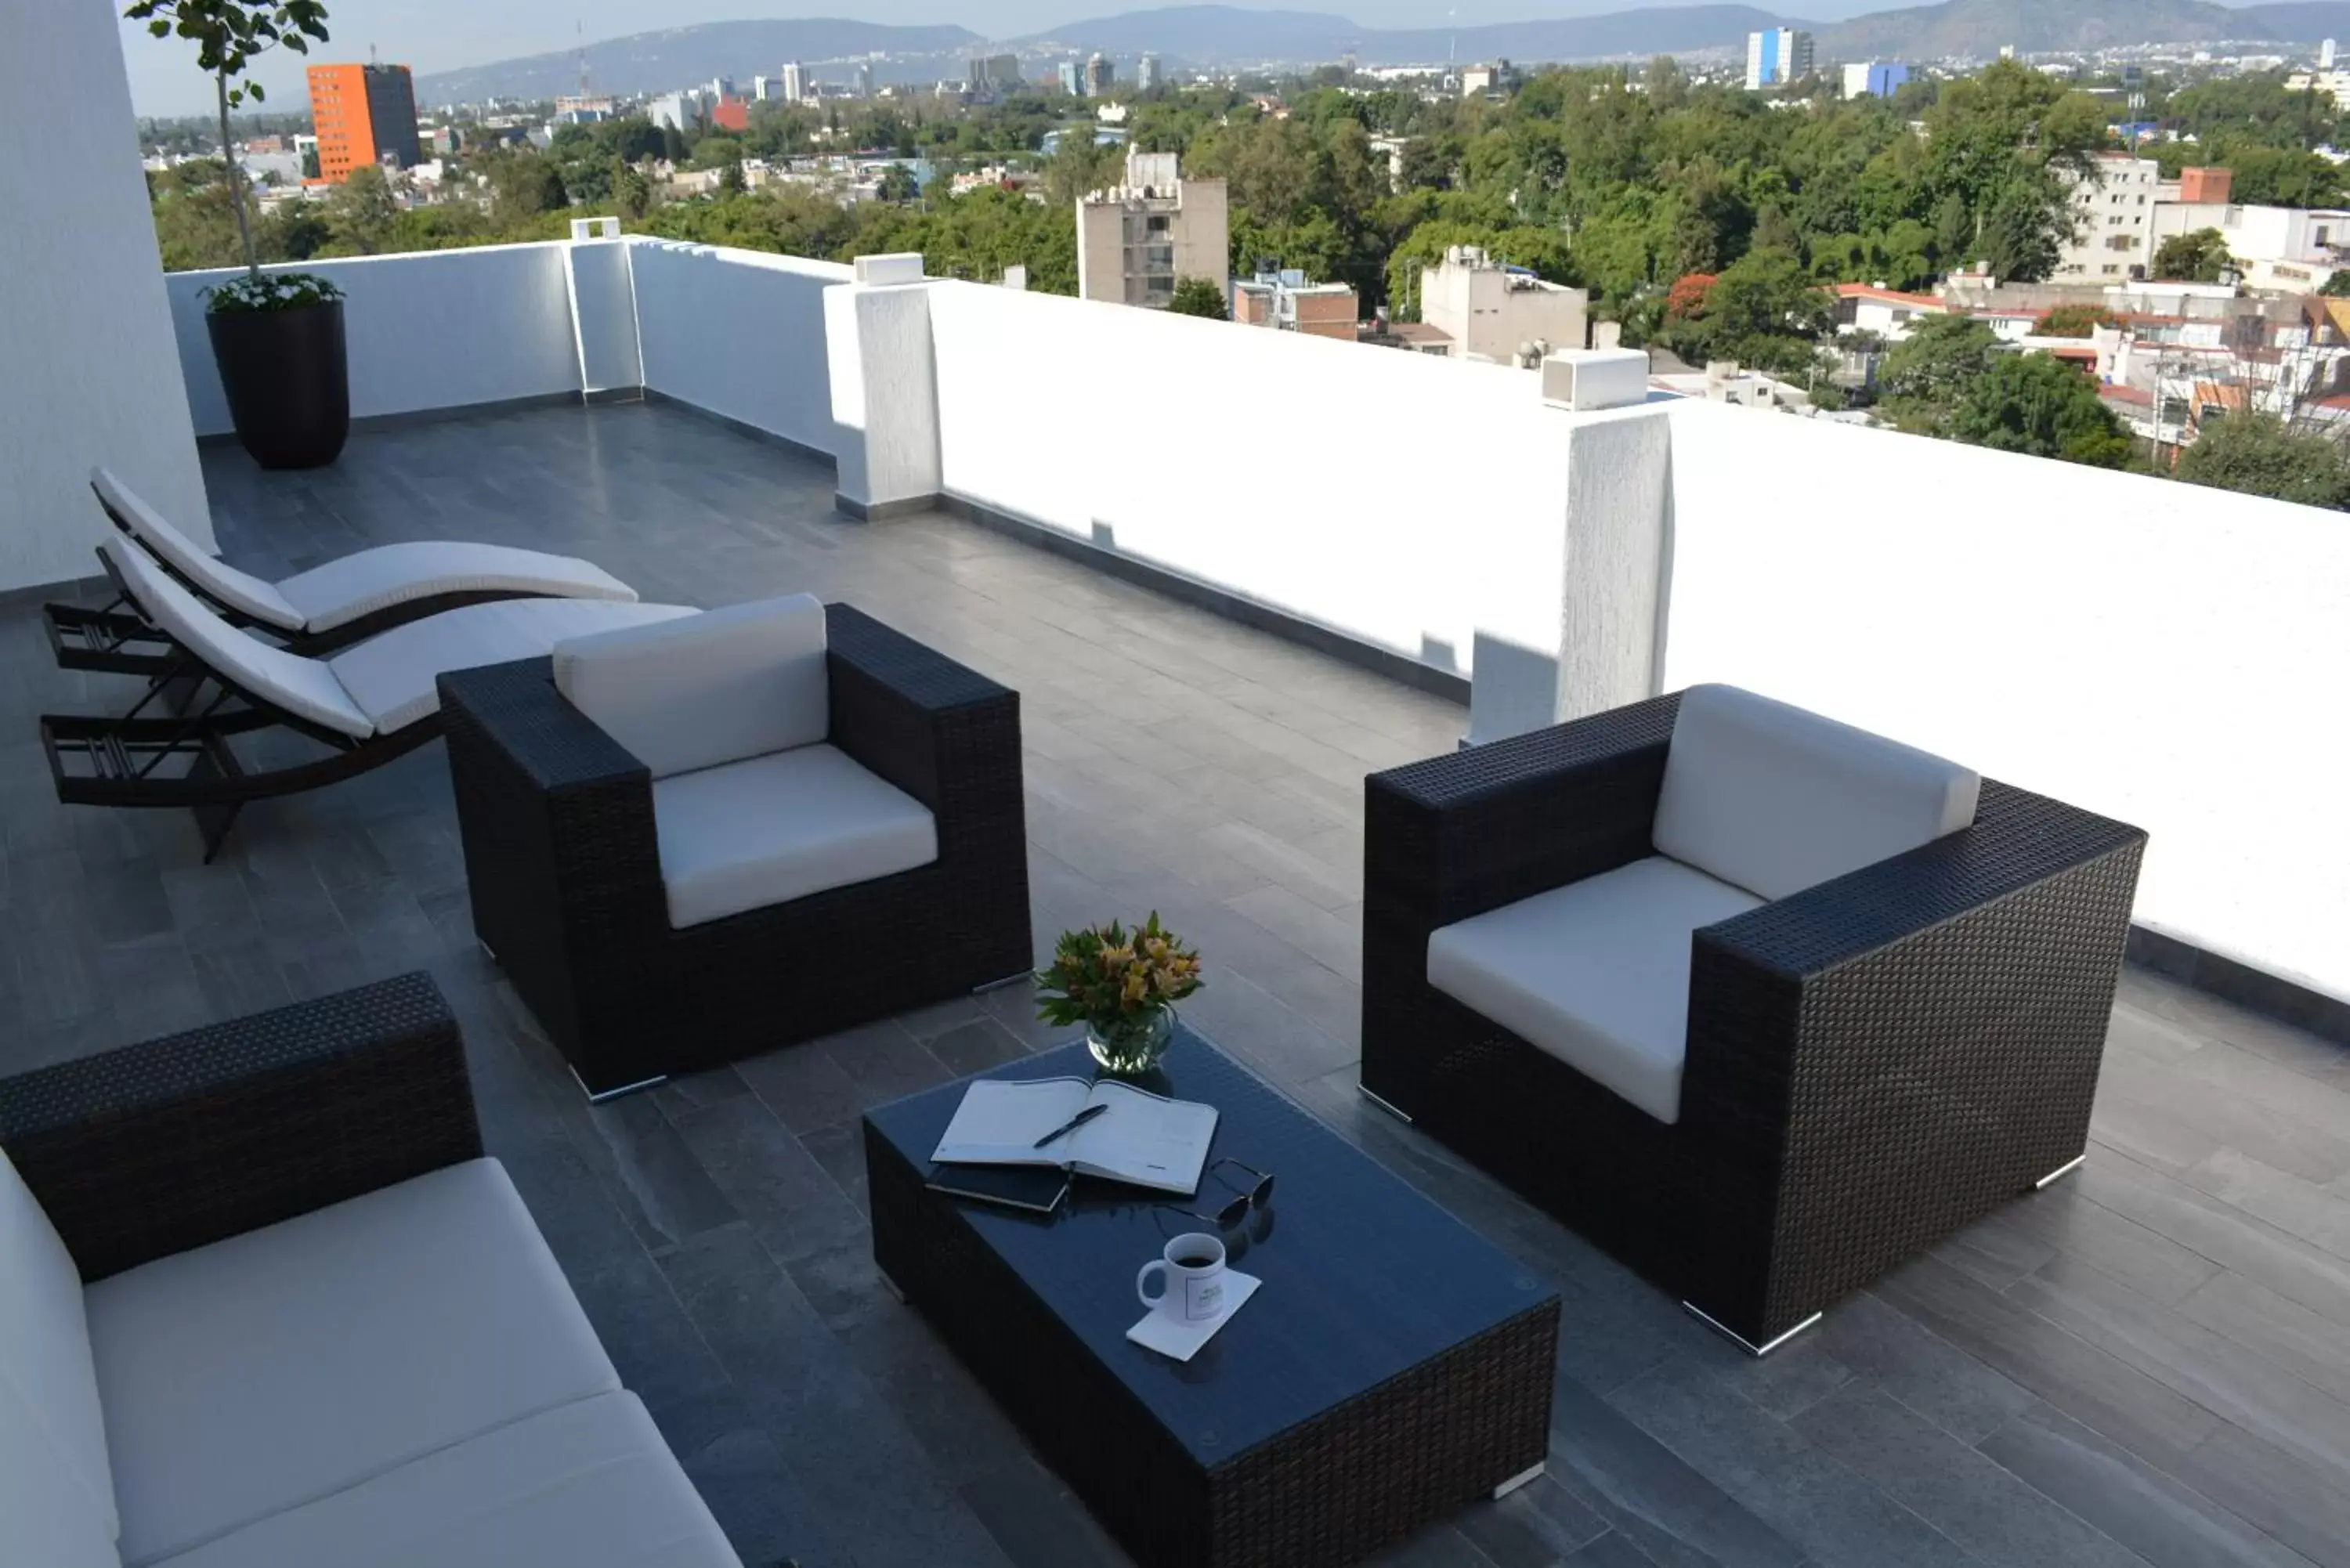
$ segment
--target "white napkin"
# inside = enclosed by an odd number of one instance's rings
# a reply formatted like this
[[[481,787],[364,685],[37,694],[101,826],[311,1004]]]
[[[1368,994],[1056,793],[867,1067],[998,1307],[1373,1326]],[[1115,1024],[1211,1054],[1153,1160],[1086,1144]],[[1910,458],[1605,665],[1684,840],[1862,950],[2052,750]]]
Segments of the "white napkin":
[[[1188,1362],[1253,1295],[1262,1282],[1257,1277],[1229,1268],[1224,1272],[1225,1303],[1222,1312],[1211,1318],[1185,1322],[1154,1309],[1127,1331],[1127,1337],[1146,1347],[1180,1361]]]

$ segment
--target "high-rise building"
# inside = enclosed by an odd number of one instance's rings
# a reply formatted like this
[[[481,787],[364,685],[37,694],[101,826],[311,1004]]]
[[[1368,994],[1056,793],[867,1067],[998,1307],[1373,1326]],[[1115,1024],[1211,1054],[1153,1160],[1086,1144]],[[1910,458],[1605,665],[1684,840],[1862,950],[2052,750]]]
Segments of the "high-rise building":
[[[2334,38],[2326,38],[2320,43],[2319,66],[2321,69],[2329,71],[2334,68],[2337,52],[2336,42]]]
[[[1782,26],[1749,34],[1746,87],[1751,90],[1796,81],[1812,73],[1814,67],[1814,38],[1809,32]]]
[[[860,99],[872,98],[874,87],[874,70],[870,62],[860,62],[855,66],[852,74],[852,88],[855,96]]]
[[[1021,84],[1020,62],[1016,55],[1005,53],[984,57],[973,57],[969,63],[968,78],[971,90],[976,94],[990,95],[1015,90]]]
[[[2065,172],[2059,176],[2068,185],[2070,228],[2059,240],[2059,262],[2050,280],[2058,283],[2112,283],[2147,275],[2156,244],[2155,225],[2158,211],[2168,195],[2155,160],[2120,152],[2105,152],[2092,160],[2086,174]]]
[[[808,95],[805,69],[800,62],[786,62],[782,67],[781,78],[782,95],[785,101],[795,103],[805,100]]]
[[[1078,293],[1083,297],[1160,308],[1170,303],[1178,277],[1201,275],[1224,287],[1230,275],[1229,204],[1223,179],[1182,179],[1177,154],[1128,151],[1123,186],[1082,196],[1077,202]]]
[[[1096,51],[1086,63],[1084,72],[1084,94],[1090,99],[1100,99],[1107,96],[1114,83],[1114,65],[1105,55]]]
[[[1136,84],[1139,90],[1148,92],[1160,86],[1162,80],[1160,58],[1154,53],[1145,53],[1140,57],[1137,67]]]
[[[1063,91],[1073,96],[1081,96],[1084,90],[1083,67],[1079,61],[1070,59],[1060,63],[1057,71],[1060,87]]]
[[[354,168],[390,161],[405,170],[422,161],[411,73],[405,65],[311,65],[307,76],[314,127],[318,141],[318,174],[304,179],[307,184],[332,184],[345,182]]]

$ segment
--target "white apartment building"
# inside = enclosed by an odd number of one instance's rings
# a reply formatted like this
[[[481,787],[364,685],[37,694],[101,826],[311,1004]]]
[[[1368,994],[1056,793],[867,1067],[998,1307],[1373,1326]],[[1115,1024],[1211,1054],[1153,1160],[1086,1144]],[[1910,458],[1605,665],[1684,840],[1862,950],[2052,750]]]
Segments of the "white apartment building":
[[[1506,265],[1476,246],[1455,245],[1448,251],[1442,262],[1419,273],[1417,289],[1421,323],[1442,330],[1451,339],[1450,357],[1515,364],[1530,353],[1538,364],[1541,350],[1579,349],[1586,345],[1588,296],[1586,291],[1549,283],[1523,269]]]
[[[1814,65],[1814,40],[1809,32],[1783,26],[1749,34],[1746,86],[1751,91],[1797,80],[1812,72]]]
[[[2154,242],[2210,228],[2220,232],[2246,287],[2257,290],[2306,295],[2320,290],[2336,271],[2350,264],[2350,211],[2336,209],[2300,209],[2211,202],[2168,202],[2158,207],[2153,226]]]
[[[2070,208],[2074,225],[2071,235],[2060,243],[2060,260],[2051,278],[2056,283],[2122,281],[2147,275],[2153,257],[2156,209],[2168,192],[2155,161],[2125,153],[2101,153],[2096,157],[2091,176],[2073,178]]]
[[[1076,208],[1078,291],[1081,297],[1164,308],[1180,276],[1204,276],[1229,289],[1230,234],[1226,184],[1222,179],[1182,179],[1177,153],[1128,152],[1123,185],[1079,198]]]

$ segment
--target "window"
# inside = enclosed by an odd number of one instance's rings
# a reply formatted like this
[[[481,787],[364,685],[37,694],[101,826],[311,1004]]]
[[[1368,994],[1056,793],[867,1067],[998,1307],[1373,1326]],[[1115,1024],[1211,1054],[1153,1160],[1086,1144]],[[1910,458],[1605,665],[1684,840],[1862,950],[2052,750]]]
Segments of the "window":
[[[2113,275],[2118,274],[2120,269],[2117,265],[2109,264],[2102,266],[2100,270],[2102,275]]]

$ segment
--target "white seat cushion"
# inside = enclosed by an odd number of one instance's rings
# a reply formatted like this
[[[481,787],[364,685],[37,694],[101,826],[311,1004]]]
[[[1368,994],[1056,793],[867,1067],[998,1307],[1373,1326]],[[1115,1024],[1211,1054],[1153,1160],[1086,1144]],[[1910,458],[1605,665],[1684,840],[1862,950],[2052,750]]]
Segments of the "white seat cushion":
[[[86,1515],[109,1544],[119,1527],[101,1403],[86,1321],[80,1272],[51,1223],[5,1154],[0,1151],[0,1449],[29,1468],[31,1449],[41,1449],[55,1462],[47,1478],[69,1477],[76,1496],[54,1501],[61,1515]],[[0,1541],[5,1541],[16,1509],[8,1501],[30,1470],[11,1479],[0,1457]]]
[[[829,715],[826,616],[821,603],[805,594],[712,610],[687,623],[582,636],[554,649],[556,686],[570,702],[647,766],[657,779],[821,742],[828,737]]]
[[[1438,929],[1428,941],[1428,976],[1430,985],[1568,1064],[1664,1123],[1678,1122],[1684,1059],[1693,931],[1762,906],[1753,895],[1664,857],[1653,857]]]
[[[699,614],[688,607],[565,599],[528,599],[476,605],[445,611],[383,632],[328,659],[325,664],[377,733],[390,733],[438,711],[437,677],[442,673],[545,655],[564,639],[602,628],[640,626]]]
[[[477,1159],[99,1281],[85,1296],[121,1517],[120,1552],[131,1568],[170,1556],[516,1420],[619,1387],[615,1371],[502,1167]]]
[[[226,606],[264,625],[289,631],[301,628],[302,618],[276,586],[231,566],[207,553],[102,467],[92,470],[90,482],[103,506],[148,549],[217,603]]]
[[[0,1562],[49,1568],[120,1568],[108,1511],[94,1501],[81,1480],[68,1469],[47,1421],[19,1390],[5,1365],[0,1365]]]
[[[1926,753],[1735,687],[1693,686],[1680,700],[1652,834],[1655,849],[1772,901],[1915,848],[1973,823],[1981,784],[1976,773]]]
[[[830,745],[817,744],[658,780],[651,785],[658,849],[672,928],[681,929],[917,867],[937,859],[936,826],[930,810]]]
[[[634,601],[636,591],[585,560],[499,545],[445,541],[400,543],[362,550],[282,580],[274,588],[309,632],[323,632],[402,603],[444,594],[491,593],[546,596],[584,600]]]
[[[567,1405],[433,1453],[316,1502],[278,1514],[169,1561],[165,1568],[742,1568],[737,1557],[635,1396],[622,1392]]]
[[[117,535],[102,541],[100,549],[113,564],[134,599],[152,622],[211,669],[259,700],[336,732],[363,739],[375,732],[375,722],[355,702],[326,662],[286,651],[231,625],[170,576],[129,539]]]

